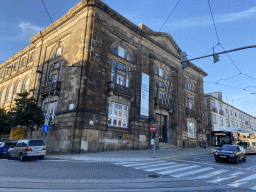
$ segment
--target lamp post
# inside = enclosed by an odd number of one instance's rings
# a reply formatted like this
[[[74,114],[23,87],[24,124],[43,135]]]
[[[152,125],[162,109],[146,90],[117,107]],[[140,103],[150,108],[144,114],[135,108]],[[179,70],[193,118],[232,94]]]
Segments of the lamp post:
[[[49,76],[50,84],[47,103],[46,110],[46,112],[44,126],[48,126],[49,116],[48,112],[49,102],[51,89],[52,81],[52,77],[51,75],[47,75],[42,72],[43,71],[37,70],[36,71],[36,72],[43,75],[43,74],[47,76]],[[47,132],[43,130],[42,135],[42,140],[45,141],[45,132]]]

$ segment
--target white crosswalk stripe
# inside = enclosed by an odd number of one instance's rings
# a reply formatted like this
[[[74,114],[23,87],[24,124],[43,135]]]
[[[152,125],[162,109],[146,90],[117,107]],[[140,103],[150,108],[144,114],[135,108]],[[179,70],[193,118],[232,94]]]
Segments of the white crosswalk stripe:
[[[214,169],[210,167],[206,167],[206,168],[194,170],[192,171],[180,174],[172,175],[174,177],[179,177],[191,175],[202,172],[207,171],[212,169]]]
[[[254,175],[251,175],[242,179],[236,181],[230,184],[227,185],[234,187],[238,187],[244,184],[248,183],[248,182],[256,179],[256,174],[252,174]]]
[[[160,174],[167,174],[176,172],[190,169],[199,167],[201,166],[195,165],[194,166],[190,166],[176,169],[174,169],[166,171],[158,172]],[[179,166],[184,166],[184,164],[180,164]],[[178,166],[179,165],[175,166],[178,167]]]
[[[227,172],[229,170],[225,170],[221,169],[222,170],[218,170],[207,174],[203,175],[193,178],[194,179],[204,179],[212,177],[216,175],[220,175],[219,174]]]
[[[156,162],[144,163],[130,164],[126,165],[126,164],[122,166],[129,167],[135,167],[136,166],[145,165],[157,163],[162,163],[162,160],[161,162]]]
[[[170,165],[168,166],[161,167],[150,169],[143,170],[146,171],[150,171],[148,172],[152,171],[156,171],[170,168]],[[172,164],[177,164],[174,162],[172,162]]]
[[[150,167],[155,167],[165,165],[170,165],[175,163],[173,162],[168,162],[170,163],[166,163],[156,164],[144,166],[136,167],[136,169],[142,169]]]
[[[225,177],[222,177],[212,180],[206,182],[214,183],[217,183],[227,180],[234,178],[242,174],[244,174],[244,172],[236,172],[234,173],[229,176]]]

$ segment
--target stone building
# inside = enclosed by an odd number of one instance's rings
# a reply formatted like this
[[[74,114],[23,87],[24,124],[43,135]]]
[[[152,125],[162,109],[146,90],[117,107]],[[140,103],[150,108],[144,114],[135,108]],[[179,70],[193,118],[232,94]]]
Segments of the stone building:
[[[252,116],[238,109],[227,103],[222,100],[222,92],[213,92],[215,93],[211,93],[205,94],[204,98],[205,102],[205,120],[208,138],[211,138],[211,131],[230,130],[234,128],[238,128],[241,130],[248,130],[254,132],[256,132],[256,119]]]
[[[50,127],[45,139],[48,153],[80,153],[84,152],[129,149],[142,149],[150,147],[151,133],[149,129],[150,125],[156,124],[158,129],[156,136],[157,140],[156,145],[160,142],[167,142],[182,147],[188,147],[199,146],[206,137],[204,122],[203,102],[204,98],[203,89],[203,79],[207,74],[200,68],[189,62],[188,67],[182,70],[180,59],[181,50],[169,33],[155,32],[143,24],[137,26],[99,0],[83,0],[62,17],[49,26],[32,37],[28,46],[0,65],[1,78],[0,83],[0,96],[1,106],[9,110],[12,106],[17,93],[26,91],[36,98],[39,104],[50,116],[49,123]],[[42,127],[35,127],[29,138],[42,138]],[[50,99],[48,104],[48,95],[50,91]]]

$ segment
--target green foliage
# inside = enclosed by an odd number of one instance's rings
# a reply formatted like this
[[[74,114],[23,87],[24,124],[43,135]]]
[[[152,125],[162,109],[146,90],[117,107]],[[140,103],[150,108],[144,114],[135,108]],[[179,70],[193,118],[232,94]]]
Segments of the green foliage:
[[[11,126],[12,126],[10,113],[7,113],[4,109],[0,108],[0,135],[9,134],[10,132]]]
[[[28,93],[24,92],[26,93],[20,93],[18,99],[15,99],[15,105],[11,112],[10,112],[14,121],[12,121],[15,126],[21,125],[19,126],[25,126],[26,128],[25,133],[25,137],[27,134],[28,128],[33,131],[33,127],[36,126],[42,126],[44,121],[44,115],[42,109],[36,104],[36,100],[32,97],[28,98]]]

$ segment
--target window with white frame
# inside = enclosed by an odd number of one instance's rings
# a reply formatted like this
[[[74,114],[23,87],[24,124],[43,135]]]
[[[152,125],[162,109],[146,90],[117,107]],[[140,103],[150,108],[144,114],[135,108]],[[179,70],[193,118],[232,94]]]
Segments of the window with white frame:
[[[7,96],[7,101],[10,101],[12,97],[13,89],[13,85],[11,85],[9,89],[8,98]]]
[[[222,109],[222,105],[223,104],[219,103],[219,111],[223,110]]]
[[[117,104],[119,103],[110,102],[109,104],[108,121],[108,125],[113,126],[122,127],[127,128],[128,120],[128,107],[127,105]]]
[[[223,126],[223,118],[220,118],[220,125]]]
[[[213,123],[216,124],[217,124],[217,122],[216,115],[213,115]]]
[[[188,137],[195,138],[196,138],[196,123],[191,121],[187,121],[188,133]]]
[[[128,87],[129,87],[129,83],[130,73],[131,68],[130,67],[118,62],[114,60],[112,60],[111,71],[111,81],[112,81],[123,86]]]

